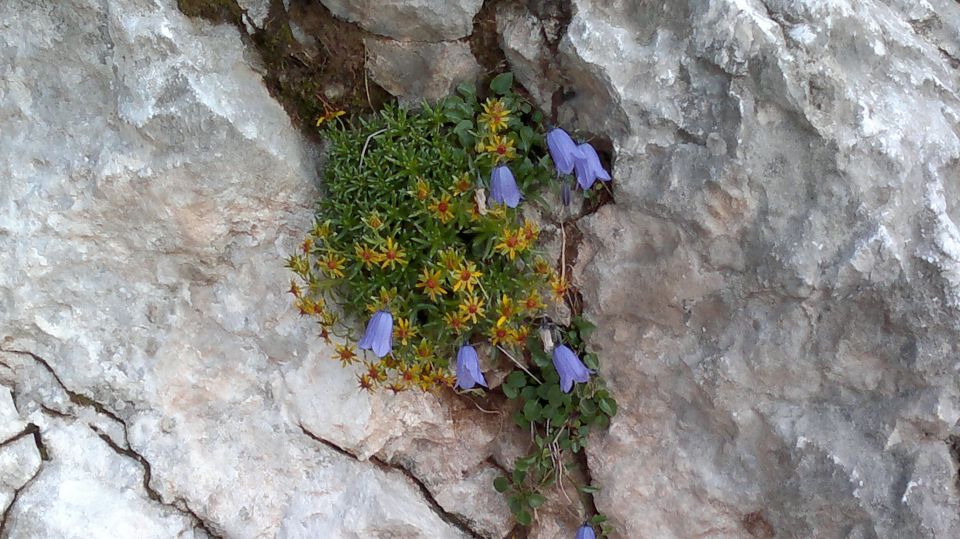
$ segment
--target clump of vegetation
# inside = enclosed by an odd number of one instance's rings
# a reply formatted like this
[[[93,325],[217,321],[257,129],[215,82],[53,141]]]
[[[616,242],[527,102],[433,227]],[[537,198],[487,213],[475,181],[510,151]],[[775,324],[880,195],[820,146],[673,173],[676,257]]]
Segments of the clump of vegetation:
[[[545,498],[542,490],[558,483],[586,444],[591,427],[605,428],[617,406],[597,375],[598,358],[585,350],[583,340],[593,327],[579,316],[569,328],[557,327],[545,314],[549,302],[563,302],[570,284],[538,250],[539,224],[524,213],[524,202],[545,204],[539,194],[546,188],[570,190],[566,176],[576,173],[581,190],[589,190],[596,180],[610,180],[591,146],[575,144],[563,130],[544,128],[542,115],[512,89],[512,75],[503,74],[490,81],[490,96],[481,100],[473,86],[460,86],[458,94],[414,112],[391,104],[375,115],[348,120],[336,111],[326,111],[317,120],[328,146],[323,195],[318,202],[315,225],[287,265],[296,275],[290,289],[300,313],[318,319],[322,338],[339,337],[334,358],[349,366],[362,361],[356,380],[362,390],[484,391],[487,386],[476,345],[489,344],[493,360],[510,371],[500,389],[510,399],[519,400],[516,425],[533,434],[532,453],[518,460],[510,476],[498,478],[494,487],[505,494],[519,523],[528,526]]]

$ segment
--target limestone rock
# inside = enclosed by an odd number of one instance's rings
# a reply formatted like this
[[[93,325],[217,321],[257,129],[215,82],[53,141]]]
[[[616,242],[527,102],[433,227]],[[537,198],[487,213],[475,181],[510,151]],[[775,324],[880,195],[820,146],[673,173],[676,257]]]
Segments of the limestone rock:
[[[385,459],[366,461],[301,428],[310,419],[334,433],[337,422],[350,421],[343,444],[361,446],[366,436],[378,437],[375,453],[403,434],[398,425],[420,423],[419,437],[446,440],[447,430],[445,404],[397,418],[387,406],[371,407],[369,415],[322,409],[324,394],[347,394],[365,404],[352,375],[331,361],[332,347],[316,338],[313,324],[295,314],[286,293],[290,276],[283,263],[311,222],[319,151],[300,136],[249,64],[237,28],[184,18],[172,0],[51,0],[0,3],[0,114],[5,120],[0,145],[0,326],[0,384],[16,390],[16,407],[0,407],[5,433],[14,434],[31,422],[49,446],[49,460],[40,465],[30,435],[0,450],[0,490],[7,501],[19,490],[10,512],[15,537],[114,536],[136,519],[142,536],[203,536],[208,532],[227,537],[462,537],[473,533],[440,507],[418,477]],[[479,481],[449,466],[435,489],[480,489]],[[293,387],[285,383],[293,372],[323,366],[339,373]],[[489,433],[468,450],[478,475]],[[459,421],[483,426],[481,411],[460,412]],[[493,512],[476,505],[460,512]],[[422,452],[419,458],[437,460],[436,453]],[[107,503],[83,496],[89,489]],[[18,484],[38,469],[36,480]],[[152,475],[144,482],[146,463]]]
[[[387,39],[369,38],[365,41],[368,54],[368,68],[371,79],[404,104],[418,104],[424,100],[435,101],[454,92],[457,85],[463,82],[475,82],[481,73],[481,69],[466,42],[443,42],[439,43],[401,42]]]
[[[584,296],[587,317],[600,327],[591,340],[622,410],[606,435],[597,436],[588,449],[593,481],[602,488],[595,501],[625,537],[845,537],[940,537],[957,535],[960,525],[956,454],[950,454],[960,415],[960,381],[954,352],[960,329],[956,192],[958,188],[960,85],[950,51],[957,50],[960,6],[951,2],[797,2],[710,0],[702,3],[578,0],[559,53],[571,97],[560,109],[561,125],[613,137],[615,202],[578,222],[584,234],[575,280]]]
[[[269,14],[271,0],[236,0],[239,6],[244,12],[247,18],[244,22],[247,27],[248,32],[252,33],[259,29],[263,28]]]
[[[553,93],[560,89],[558,67],[547,40],[544,20],[535,16],[525,5],[514,3],[504,3],[499,6],[496,13],[497,31],[499,38],[499,44],[518,82],[529,90],[534,101],[541,109],[547,111],[551,110]]]
[[[319,0],[337,17],[356,23],[364,29],[372,33],[399,40],[433,42],[458,39],[468,36],[472,32],[473,18],[483,5],[483,0]]]

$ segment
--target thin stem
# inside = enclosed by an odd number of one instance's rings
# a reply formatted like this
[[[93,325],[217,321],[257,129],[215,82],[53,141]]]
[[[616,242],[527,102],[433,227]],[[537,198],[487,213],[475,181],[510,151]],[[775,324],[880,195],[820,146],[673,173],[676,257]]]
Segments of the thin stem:
[[[534,375],[523,365],[501,346],[497,345],[497,348],[503,353],[518,367],[526,373],[532,378],[539,384],[544,383]]]

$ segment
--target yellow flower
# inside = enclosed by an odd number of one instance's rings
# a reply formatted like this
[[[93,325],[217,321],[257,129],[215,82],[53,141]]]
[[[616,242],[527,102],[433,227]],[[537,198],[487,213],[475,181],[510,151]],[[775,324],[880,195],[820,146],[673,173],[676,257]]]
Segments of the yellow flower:
[[[465,172],[457,177],[456,176],[453,186],[454,195],[459,196],[468,192],[474,187],[469,172]]]
[[[449,194],[443,194],[439,200],[435,199],[429,207],[429,209],[435,213],[437,218],[444,224],[453,218],[451,203],[451,199]]]
[[[533,267],[534,272],[539,275],[544,276],[550,276],[553,272],[552,268],[542,257],[537,257],[534,262]]]
[[[459,304],[459,310],[461,318],[465,321],[469,321],[474,323],[478,323],[478,317],[483,316],[484,312],[484,302],[482,298],[478,298],[471,293]]]
[[[407,319],[401,318],[397,320],[396,326],[394,329],[394,337],[400,341],[402,345],[408,345],[408,340],[417,335],[419,330]]]
[[[473,262],[465,262],[456,270],[452,272],[453,286],[453,290],[457,293],[461,288],[472,293],[474,285],[478,283],[478,278],[483,274],[475,269],[477,268]]]
[[[523,242],[521,238],[521,231],[519,230],[515,232],[508,228],[504,228],[501,232],[501,241],[495,246],[495,250],[509,257],[510,260],[513,260],[518,252],[522,252],[524,248]]]
[[[301,287],[294,281],[292,280],[290,281],[291,285],[289,291],[295,298],[300,298],[302,294]]]
[[[495,133],[507,127],[507,122],[509,118],[510,111],[505,105],[501,99],[492,99],[488,98],[483,106],[484,112],[479,115],[478,119],[479,123],[485,125],[490,132]]]
[[[331,233],[330,221],[326,221],[322,223],[315,222],[312,234],[316,238],[322,240],[328,238]]]
[[[512,299],[504,294],[501,298],[498,308],[499,317],[496,323],[496,326],[501,326],[511,318],[512,318],[516,311]]]
[[[416,286],[423,289],[425,293],[429,295],[432,301],[437,301],[437,295],[442,296],[446,292],[442,287],[443,278],[441,273],[438,269],[431,272],[429,268],[424,268],[419,280]]]
[[[545,306],[541,300],[539,294],[536,290],[532,290],[522,302],[524,310],[529,313],[537,312]]]
[[[402,266],[407,264],[407,260],[405,260],[405,252],[394,243],[394,239],[392,237],[387,239],[381,255],[383,261],[381,267],[385,269],[389,266],[390,269],[393,269],[394,265],[398,264]]]
[[[385,224],[377,211],[372,212],[365,218],[363,220],[368,226],[375,230],[378,230]]]
[[[513,332],[513,336],[514,344],[520,347],[524,347],[528,338],[530,330],[529,326],[522,325]]]
[[[370,247],[367,245],[355,244],[355,250],[357,259],[363,264],[363,266],[369,269],[373,265],[377,265],[382,261],[382,256]]]
[[[426,181],[421,178],[417,178],[416,187],[413,193],[416,198],[422,202],[426,200],[431,195],[431,190],[429,186]]]
[[[388,308],[397,295],[397,290],[395,287],[388,290],[382,286],[377,297],[373,297],[373,302],[367,305],[367,309],[371,314],[379,310]]]
[[[355,362],[357,357],[351,345],[335,345],[336,354],[332,358],[340,361],[345,367]]]
[[[298,255],[291,255],[287,261],[287,267],[305,279],[310,272],[310,268],[308,259],[306,256]]]
[[[456,334],[461,333],[466,327],[466,322],[460,313],[451,312],[444,314],[444,319],[449,329]]]
[[[554,296],[557,301],[562,301],[569,288],[569,285],[565,279],[559,276],[555,275],[550,280],[550,285]]]
[[[538,226],[532,221],[525,219],[523,227],[520,232],[523,240],[527,246],[534,244],[538,238],[540,230]]]
[[[415,347],[414,351],[414,355],[418,361],[425,362],[429,360],[433,356],[434,350],[431,344],[425,339],[421,339],[420,343]]]
[[[451,247],[440,252],[440,264],[450,272],[454,272],[461,264],[461,259],[458,253]]]
[[[489,336],[491,343],[495,346],[501,344],[508,344],[514,341],[513,331],[505,326],[494,326],[491,330]]]
[[[507,161],[516,158],[516,152],[514,146],[514,142],[512,138],[508,136],[502,136],[498,134],[492,134],[486,141],[483,146],[483,151],[491,155],[495,163]]]
[[[412,365],[414,366],[409,366],[400,371],[400,382],[404,387],[408,387],[419,384],[419,382],[421,375],[421,370],[420,365]]]
[[[367,370],[366,375],[370,378],[376,382],[381,382],[386,380],[387,376],[385,366],[382,364],[371,363],[367,363]]]
[[[326,256],[318,260],[319,267],[330,278],[344,277],[343,266],[346,260],[334,253],[328,253]]]
[[[327,110],[324,114],[317,119],[316,124],[317,127],[321,126],[325,121],[330,121],[346,114],[345,110]]]
[[[374,390],[375,383],[368,374],[358,374],[357,376],[358,384],[359,388],[372,393]]]
[[[319,304],[309,298],[301,297],[295,301],[295,305],[301,315],[312,315],[321,312],[323,308],[322,304]]]

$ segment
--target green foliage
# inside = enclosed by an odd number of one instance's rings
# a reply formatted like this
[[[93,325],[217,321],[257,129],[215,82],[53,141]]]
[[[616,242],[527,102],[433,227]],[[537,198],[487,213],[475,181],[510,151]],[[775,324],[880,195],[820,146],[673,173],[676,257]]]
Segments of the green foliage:
[[[533,194],[550,179],[542,126],[533,120],[530,105],[509,90],[508,79],[495,79],[501,96],[480,103],[473,88],[462,86],[459,95],[417,111],[389,105],[377,115],[347,123],[335,119],[322,131],[329,144],[324,179],[325,194],[318,203],[316,224],[298,253],[289,258],[288,265],[300,278],[291,287],[302,313],[316,316],[324,328],[334,330],[353,340],[349,325],[337,324],[338,312],[362,321],[379,308],[389,310],[395,320],[394,354],[368,366],[358,383],[367,390],[384,385],[396,391],[413,387],[429,389],[454,383],[449,363],[459,344],[483,339],[522,354],[533,320],[541,316],[554,274],[550,266],[533,251],[540,230],[534,222],[523,219],[519,210],[503,206],[485,207],[484,184],[494,166],[506,163],[512,170],[522,191]],[[337,351],[346,364],[357,358],[351,347]]]
[[[531,452],[515,461],[512,474],[495,478],[494,485],[496,491],[507,494],[510,508],[520,523],[543,502],[542,490],[557,483],[566,469],[577,465],[573,457],[586,447],[589,434],[593,428],[605,429],[617,411],[617,404],[599,377],[593,376],[587,384],[576,384],[570,393],[563,393],[559,384],[559,376],[553,365],[551,357],[544,349],[539,338],[531,335],[527,347],[532,364],[527,371],[517,370],[509,374],[501,386],[505,395],[519,404],[512,420],[523,431],[532,433]],[[583,341],[596,327],[581,317],[575,317],[570,327],[558,332],[560,341],[575,350],[589,368],[596,369],[598,360],[595,354],[585,351]],[[580,489],[583,494],[592,496],[596,488],[588,486]],[[605,535],[602,524],[599,529]]]
[[[564,301],[568,285],[536,251],[539,225],[524,218],[521,208],[487,207],[485,189],[492,169],[500,164],[509,166],[527,203],[542,201],[537,194],[553,180],[552,164],[546,152],[542,114],[512,91],[512,74],[495,76],[488,87],[494,96],[480,101],[474,87],[462,85],[456,95],[414,111],[390,105],[374,116],[347,121],[333,113],[323,118],[323,135],[327,143],[323,196],[318,200],[315,223],[298,252],[289,257],[287,266],[297,275],[290,288],[300,313],[318,319],[324,339],[332,332],[347,341],[337,345],[335,358],[347,366],[360,359],[352,343],[357,339],[357,322],[364,324],[372,312],[387,310],[394,316],[393,351],[381,359],[369,359],[357,377],[360,388],[372,391],[383,386],[395,392],[410,389],[432,390],[455,385],[452,363],[461,344],[490,341],[500,362],[513,368],[500,387],[504,395],[518,405],[512,420],[531,437],[531,452],[515,462],[512,472],[494,481],[494,488],[505,495],[517,522],[528,526],[546,500],[546,488],[556,484],[565,470],[575,466],[593,428],[605,428],[618,407],[598,375],[566,394],[561,390],[558,374],[536,328],[551,327],[545,317],[546,301]],[[584,342],[595,327],[577,316],[570,327],[555,329],[554,340],[566,344],[596,373],[598,356],[586,350]],[[591,496],[593,487],[583,487],[581,494]]]

